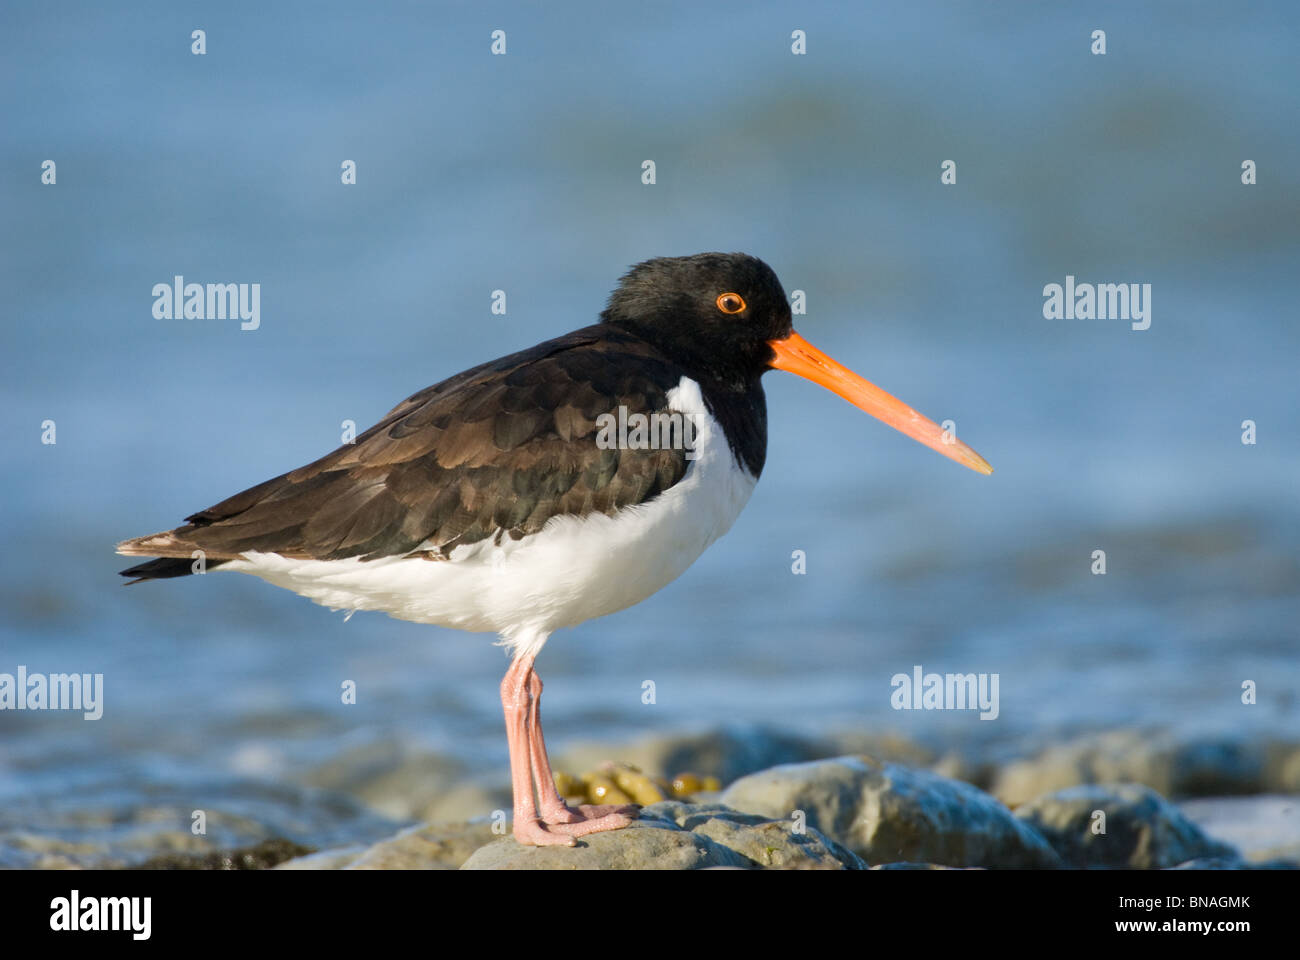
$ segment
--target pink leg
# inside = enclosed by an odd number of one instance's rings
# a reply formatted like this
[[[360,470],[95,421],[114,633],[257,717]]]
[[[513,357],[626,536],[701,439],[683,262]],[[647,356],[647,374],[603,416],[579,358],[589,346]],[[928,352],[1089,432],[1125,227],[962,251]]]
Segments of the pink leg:
[[[635,819],[639,808],[634,805],[581,805],[576,809],[567,806],[558,793],[545,745],[540,718],[540,700],[544,684],[534,669],[529,672],[530,707],[529,712],[529,742],[532,774],[536,781],[541,820],[553,831],[575,837],[625,827]]]
[[[540,706],[541,682],[533,670],[533,657],[522,657],[512,663],[501,683],[501,695],[508,739],[514,800],[514,835],[519,842],[534,845],[573,845],[575,836],[619,828],[629,824],[635,815],[636,806],[582,806],[577,811],[566,806],[556,790],[540,727]],[[534,781],[541,801],[541,816],[534,795]]]
[[[501,696],[505,718],[510,759],[513,799],[513,834],[520,843],[535,845],[575,845],[572,837],[548,832],[538,819],[532,779],[528,730],[530,702],[529,679],[532,663],[531,657],[514,660],[501,683]]]

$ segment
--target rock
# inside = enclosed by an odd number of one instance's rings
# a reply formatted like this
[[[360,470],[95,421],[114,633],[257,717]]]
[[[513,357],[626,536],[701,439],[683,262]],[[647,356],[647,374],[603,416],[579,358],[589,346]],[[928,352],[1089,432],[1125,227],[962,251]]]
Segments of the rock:
[[[677,801],[666,801],[643,809],[642,816],[668,819],[684,829],[704,835],[742,854],[755,866],[788,869],[866,869],[866,864],[852,852],[814,829],[795,830],[795,821],[787,819],[771,819],[759,815],[740,812],[719,803],[688,803]]]
[[[1181,742],[1171,738],[1166,748],[1161,740],[1155,745],[1154,756],[1158,758],[1168,757],[1167,768],[1170,782],[1165,796],[1200,796],[1256,793],[1262,790],[1266,753],[1262,746],[1233,738],[1197,739]]]
[[[850,852],[812,829],[796,832],[794,823],[734,811],[722,806],[668,801],[643,808],[640,819],[627,828],[582,838],[576,847],[526,847],[493,831],[491,822],[414,827],[367,848],[352,847],[326,851],[280,864],[280,869],[700,869],[712,868],[863,869],[866,865]]]
[[[1184,815],[1208,834],[1240,849],[1245,860],[1255,862],[1278,860],[1300,860],[1300,797],[1271,795],[1191,800],[1179,805]]]
[[[647,738],[624,744],[586,743],[577,744],[556,754],[552,759],[556,769],[573,770],[589,770],[609,761],[622,761],[633,765],[651,776],[671,777],[682,771],[691,771],[701,776],[714,776],[725,784],[747,774],[779,764],[804,761],[827,755],[830,749],[828,745],[759,725],[735,724],[700,733]]]
[[[946,778],[965,781],[983,789],[990,787],[999,767],[979,750],[945,748],[941,754],[930,748],[898,734],[860,731],[834,733],[829,739],[834,751],[810,759],[821,759],[845,755],[867,756],[875,760],[930,770]]]
[[[1181,797],[1234,795],[1259,793],[1269,779],[1283,780],[1287,772],[1290,755],[1278,745],[1265,745],[1235,738],[1180,737],[1172,733],[1119,730],[1091,736],[1051,747],[1034,758],[1011,763],[997,775],[990,792],[1012,808],[1049,793],[1076,785],[1099,783],[1142,783],[1164,796]]]
[[[908,862],[904,861],[892,863],[880,864],[869,867],[870,870],[977,870],[982,869],[973,867],[953,867],[939,864]]]
[[[861,869],[865,866],[857,857],[812,829],[795,833],[795,823],[741,813],[722,806],[666,801],[642,809],[640,818],[627,828],[584,837],[576,847],[523,847],[511,839],[502,839],[476,852],[464,865],[463,869],[706,869],[714,868]]]
[[[356,845],[326,850],[282,863],[276,868],[293,870],[378,869],[456,870],[477,850],[501,836],[492,830],[491,822],[436,824],[412,827],[370,846]]]
[[[200,854],[188,853],[169,853],[156,856],[135,865],[133,869],[160,870],[255,870],[272,868],[291,859],[314,853],[313,848],[298,844],[285,838],[272,838],[257,844],[228,851],[214,851]]]
[[[1256,866],[1240,859],[1226,858],[1202,858],[1185,862],[1166,869],[1177,870],[1233,870],[1252,869]],[[1270,866],[1269,868],[1277,869],[1277,867]]]
[[[830,741],[835,753],[803,759],[824,759],[832,756],[865,755],[880,761],[899,763],[914,767],[931,768],[936,762],[936,756],[933,750],[895,733],[882,733],[862,731],[848,731],[832,735]]]
[[[991,761],[975,759],[953,750],[928,767],[932,772],[949,779],[959,780],[969,783],[986,792],[991,788],[999,772],[997,765]],[[868,751],[868,755],[881,759],[878,755]]]
[[[479,848],[499,838],[500,834],[494,833],[490,822],[444,825],[429,825],[408,829],[389,839],[376,844],[346,866],[347,869],[402,869],[449,870],[458,869]]]
[[[712,867],[746,867],[749,862],[738,853],[706,837],[677,827],[670,823],[653,819],[640,819],[624,829],[596,834],[583,838],[576,847],[524,847],[508,836],[480,849],[464,863],[462,870],[499,869],[540,869],[587,870],[622,869],[686,870]]]
[[[1144,869],[1160,869],[1204,858],[1239,859],[1237,851],[1227,844],[1211,839],[1176,807],[1147,786],[1126,784],[1076,786],[1042,797],[1017,809],[1016,816],[1043,835],[1068,865],[1082,867],[1126,867]],[[1094,833],[1095,810],[1105,813],[1105,833]]]
[[[1059,859],[1043,838],[989,795],[968,784],[896,764],[882,764],[865,757],[842,757],[815,762],[780,766],[743,778],[727,789],[719,799],[729,807],[770,817],[791,817],[801,810],[808,824],[853,851],[870,864],[883,864],[904,861],[948,866],[1059,867]]]

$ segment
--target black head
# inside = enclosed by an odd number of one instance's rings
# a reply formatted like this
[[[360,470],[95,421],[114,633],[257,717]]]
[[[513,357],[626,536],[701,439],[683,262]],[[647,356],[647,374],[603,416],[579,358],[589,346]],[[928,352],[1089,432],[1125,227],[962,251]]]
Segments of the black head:
[[[687,257],[650,259],[633,267],[621,280],[601,315],[602,321],[636,333],[696,376],[704,376],[740,388],[752,383],[770,367],[774,355],[769,341],[786,338],[792,330],[791,310],[784,291],[773,270],[760,259],[741,253],[702,253]]]

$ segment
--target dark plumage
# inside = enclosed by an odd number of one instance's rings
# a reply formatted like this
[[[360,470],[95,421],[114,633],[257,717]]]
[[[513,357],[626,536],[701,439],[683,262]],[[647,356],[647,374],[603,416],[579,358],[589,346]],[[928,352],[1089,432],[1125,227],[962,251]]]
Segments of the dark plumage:
[[[607,514],[649,501],[682,479],[690,465],[683,449],[601,449],[596,445],[597,417],[624,408],[628,414],[664,412],[668,394],[690,370],[738,458],[755,477],[762,471],[766,445],[766,412],[760,378],[772,353],[765,341],[789,332],[789,309],[776,276],[763,262],[743,255],[707,254],[638,264],[624,277],[597,324],[468,370],[409,397],[355,440],[314,462],[253,487],[186,518],[185,526],[120,544],[120,553],[161,557],[121,571],[124,577],[157,579],[187,575],[194,550],[202,550],[210,568],[250,550],[321,560],[403,555],[422,547],[431,560],[488,537],[517,539],[537,532],[555,515]],[[714,308],[707,276],[725,271],[731,284],[742,287],[750,308],[733,317]],[[759,329],[746,322],[750,315],[778,318]],[[683,302],[697,286],[710,303]]]

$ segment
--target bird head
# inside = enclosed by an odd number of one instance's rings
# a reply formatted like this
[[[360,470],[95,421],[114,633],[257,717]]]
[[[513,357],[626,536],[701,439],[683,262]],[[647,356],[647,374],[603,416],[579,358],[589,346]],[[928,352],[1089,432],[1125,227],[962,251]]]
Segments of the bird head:
[[[704,253],[686,257],[651,259],[636,265],[624,276],[610,298],[601,320],[637,334],[688,370],[741,390],[771,369],[782,370],[817,383],[904,434],[979,473],[990,474],[993,468],[974,450],[918,412],[813,346],[793,329],[791,308],[779,279],[766,263],[744,253]]]

